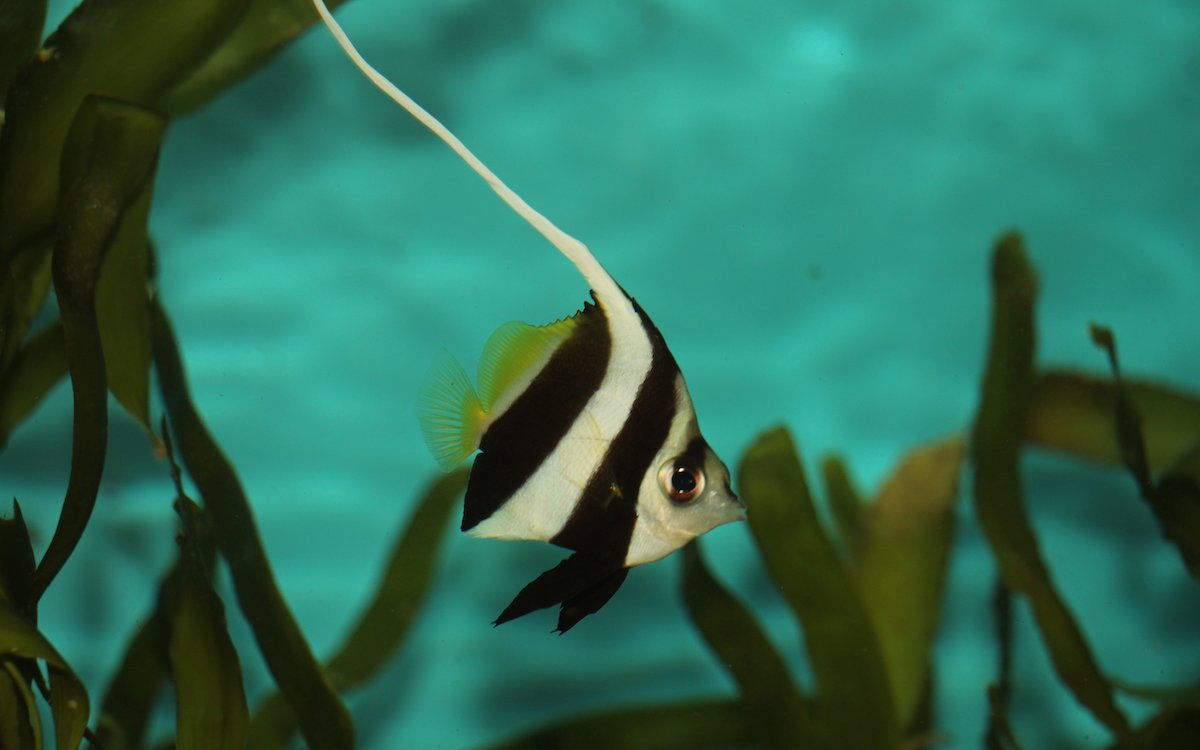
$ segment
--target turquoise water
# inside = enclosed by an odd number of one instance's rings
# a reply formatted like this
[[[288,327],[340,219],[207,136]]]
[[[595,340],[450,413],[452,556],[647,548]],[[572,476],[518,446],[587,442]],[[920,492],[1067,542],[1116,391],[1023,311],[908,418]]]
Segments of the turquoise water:
[[[1105,9],[1078,0],[955,3],[477,2],[403,3],[356,0],[338,14],[365,55],[444,122],[531,204],[584,241],[657,322],[686,374],[707,438],[731,465],[757,433],[780,421],[791,427],[810,466],[830,451],[844,456],[864,486],[875,487],[906,449],[966,427],[976,406],[988,312],[986,262],[992,240],[1008,227],[1023,231],[1041,279],[1039,361],[1102,372],[1106,362],[1086,337],[1090,320],[1114,327],[1127,371],[1200,390],[1200,10],[1184,0]],[[588,290],[573,268],[513,214],[451,153],[358,76],[324,31],[309,35],[200,114],[174,124],[162,156],[152,223],[159,252],[162,297],[177,326],[198,406],[244,480],[280,584],[317,653],[329,653],[370,591],[390,540],[435,470],[412,417],[413,395],[439,348],[471,364],[491,330],[511,318],[542,324],[577,310]],[[734,691],[684,616],[675,558],[635,570],[613,602],[562,638],[549,635],[554,615],[541,612],[495,629],[488,624],[519,588],[563,555],[547,545],[489,542],[452,536],[434,593],[404,653],[350,699],[364,748],[465,748],[581,710]],[[1024,473],[1046,556],[1106,670],[1137,682],[1194,681],[1200,668],[1200,600],[1124,474],[1033,454]],[[119,418],[100,506],[85,541],[42,605],[41,626],[92,686],[100,686],[174,551],[169,479],[131,423]],[[953,747],[978,747],[994,660],[988,602],[994,571],[965,501],[937,658],[940,718]],[[68,461],[69,393],[62,387],[0,457],[5,492],[19,496],[40,544],[50,537]],[[1026,611],[1019,607],[1014,722],[1029,747],[1102,747],[1106,734],[1056,684]],[[704,551],[727,585],[754,606],[803,679],[802,644],[757,564],[746,527],[736,525],[707,536]],[[245,626],[231,616],[253,696],[270,687]]]

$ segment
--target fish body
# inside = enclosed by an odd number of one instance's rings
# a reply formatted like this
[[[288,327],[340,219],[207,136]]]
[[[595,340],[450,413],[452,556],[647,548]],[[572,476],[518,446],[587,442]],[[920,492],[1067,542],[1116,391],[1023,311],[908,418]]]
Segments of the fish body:
[[[365,62],[319,0],[312,0],[327,27],[366,76],[449,145],[518,213],[574,263],[590,286],[593,300],[574,315],[541,327],[517,322],[502,325],[489,339],[480,358],[475,386],[457,361],[443,355],[418,398],[418,420],[433,455],[444,469],[453,468],[475,453],[465,497],[462,530],[475,537],[544,541],[574,551],[567,559],[523,588],[496,620],[497,625],[541,608],[560,605],[557,632],[564,632],[605,604],[622,584],[630,567],[658,560],[716,526],[744,518],[744,508],[731,490],[729,471],[701,436],[692,400],[674,357],[651,319],[598,262],[586,247],[530,207],[471,153],[450,131]]]
[[[452,359],[444,358],[419,400],[419,416],[427,442],[443,466],[453,466],[478,447],[466,491],[462,530],[475,537],[544,541],[575,551],[562,564],[525,587],[496,621],[496,625],[544,607],[562,604],[557,629],[562,633],[599,608],[616,592],[630,567],[657,560],[718,525],[743,518],[744,510],[730,488],[729,472],[700,433],[692,401],[682,375],[659,330],[634,300],[624,295],[612,305],[593,292],[594,301],[574,316],[542,328],[514,322],[501,327],[485,345],[479,368],[480,394],[471,391],[464,372]],[[494,377],[511,358],[526,362],[526,369],[512,368],[508,383]]]

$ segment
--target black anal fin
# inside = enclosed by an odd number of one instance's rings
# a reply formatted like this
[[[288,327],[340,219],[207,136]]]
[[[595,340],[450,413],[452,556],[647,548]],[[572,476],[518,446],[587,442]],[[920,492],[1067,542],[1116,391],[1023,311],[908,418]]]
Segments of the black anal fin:
[[[576,552],[553,568],[543,573],[523,588],[492,624],[499,625],[537,610],[563,603],[565,613],[560,617],[558,631],[563,632],[584,617],[598,610],[614,593],[624,579],[624,575],[614,576],[625,571],[621,564],[605,557]],[[580,614],[566,615],[568,607]]]
[[[596,584],[566,600],[562,604],[555,633],[563,634],[587,616],[595,613],[609,601],[623,583],[630,569],[626,567],[621,567]]]

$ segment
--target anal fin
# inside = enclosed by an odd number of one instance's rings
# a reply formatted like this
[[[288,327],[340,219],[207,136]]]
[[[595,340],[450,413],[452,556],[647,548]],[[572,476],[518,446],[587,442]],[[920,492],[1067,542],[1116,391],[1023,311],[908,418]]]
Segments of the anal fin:
[[[492,625],[499,625],[538,610],[562,604],[556,632],[564,633],[585,617],[597,611],[612,597],[623,582],[628,571],[621,563],[608,558],[576,552],[553,568],[543,573],[523,588]]]
[[[623,583],[629,572],[629,568],[621,567],[597,583],[562,603],[555,633],[563,634],[587,616],[599,611],[612,597]]]

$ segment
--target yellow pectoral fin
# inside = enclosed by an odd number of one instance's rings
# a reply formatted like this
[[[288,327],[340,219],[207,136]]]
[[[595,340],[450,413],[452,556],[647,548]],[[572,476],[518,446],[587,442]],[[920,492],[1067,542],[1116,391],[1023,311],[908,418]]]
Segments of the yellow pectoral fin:
[[[418,393],[417,416],[427,446],[442,469],[448,471],[454,468],[474,452],[479,444],[485,423],[486,415],[466,373],[456,360],[446,352],[442,352],[436,361],[430,378]]]

